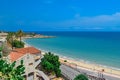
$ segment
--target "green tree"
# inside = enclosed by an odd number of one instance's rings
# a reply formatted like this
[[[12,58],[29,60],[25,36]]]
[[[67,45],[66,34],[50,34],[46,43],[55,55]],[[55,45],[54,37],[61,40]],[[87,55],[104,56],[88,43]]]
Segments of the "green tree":
[[[6,39],[7,41],[7,42],[11,43],[13,40],[13,36],[16,35],[12,32],[9,32]]]
[[[78,75],[73,79],[76,80],[88,80],[87,76],[83,75],[84,74],[80,74]]]
[[[2,48],[0,46],[0,60],[2,57]]]
[[[23,48],[24,46],[24,42],[21,42],[17,40],[15,40],[12,42],[12,46],[16,48]]]
[[[13,50],[13,46],[11,45],[14,39],[13,39],[15,35],[15,33],[11,32],[9,32],[6,39],[8,44],[10,44]]]
[[[2,45],[0,48],[0,53],[2,50]]]
[[[2,46],[2,52],[3,54],[1,55],[5,57],[8,56],[11,50],[5,41]]]
[[[20,30],[16,33],[16,37],[19,37],[20,39],[20,43],[21,41],[22,36],[24,36],[24,32],[21,30]]]
[[[25,68],[22,62],[21,63],[19,66],[15,67],[15,63],[17,62],[14,62],[11,64],[6,61],[1,59],[0,62],[0,78],[6,80],[22,80],[25,78],[23,76]]]
[[[48,54],[47,52],[41,60],[41,63],[40,63],[42,67],[45,71],[49,73],[54,72],[58,78],[59,77],[61,76],[61,72],[60,67],[59,57],[55,55],[50,52],[48,52]]]
[[[2,59],[0,55],[0,79],[5,80],[24,80],[24,77],[23,76],[25,68],[23,64],[23,60],[21,60],[21,64],[15,67],[16,62],[10,63],[5,60]]]

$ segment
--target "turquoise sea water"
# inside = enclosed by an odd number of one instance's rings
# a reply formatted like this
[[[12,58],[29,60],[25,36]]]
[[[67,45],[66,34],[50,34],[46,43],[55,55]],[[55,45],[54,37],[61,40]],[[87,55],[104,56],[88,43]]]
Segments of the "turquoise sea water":
[[[78,60],[83,60],[98,64],[99,64],[112,67],[119,68],[120,70],[120,33],[118,32],[35,32],[38,33],[47,35],[51,35],[58,36],[54,38],[40,39],[25,39],[24,41],[30,45],[34,46],[43,50],[50,51],[62,56],[67,56],[65,57],[72,58]]]

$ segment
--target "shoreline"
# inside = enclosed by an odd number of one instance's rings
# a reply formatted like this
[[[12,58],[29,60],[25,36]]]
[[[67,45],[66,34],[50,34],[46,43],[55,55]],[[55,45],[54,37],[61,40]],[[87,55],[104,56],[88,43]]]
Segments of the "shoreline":
[[[100,66],[98,65],[100,64],[93,64],[80,61],[72,60],[68,58],[61,58],[60,56],[60,62],[66,65],[74,68],[79,69],[79,68],[82,69],[94,72],[101,72],[103,74],[112,76],[120,78],[120,70],[116,70],[108,67]],[[68,62],[63,62],[66,60]],[[104,69],[104,71],[101,70]],[[112,74],[111,72],[112,70]]]
[[[58,54],[57,55],[59,56],[60,60],[60,62],[69,66],[71,66],[75,68],[81,68],[79,69],[89,70],[93,72],[101,72],[106,75],[112,76],[120,78],[120,69],[116,68],[112,67],[114,68],[111,67],[98,64],[92,63],[82,60],[76,60],[71,58],[65,57],[67,56],[62,56]],[[41,54],[43,55],[47,52],[49,52],[44,50],[43,50],[39,48],[36,48],[40,50],[41,50]],[[25,42],[25,47],[29,47],[32,45],[27,44],[23,39],[24,44]],[[65,59],[67,62],[64,62]]]
[[[22,37],[24,39],[37,38],[55,38],[57,36],[53,36],[43,35],[38,34],[34,36],[30,36],[30,35]]]

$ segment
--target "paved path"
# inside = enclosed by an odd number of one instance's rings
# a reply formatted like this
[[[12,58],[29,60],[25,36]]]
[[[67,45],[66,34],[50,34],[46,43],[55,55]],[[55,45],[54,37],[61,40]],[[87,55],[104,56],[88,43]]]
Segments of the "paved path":
[[[43,77],[44,80],[51,80],[49,78],[43,71],[35,70],[36,73]]]
[[[63,65],[60,66],[62,74],[70,80],[72,80],[76,77],[75,76],[79,74],[79,72],[67,66]]]
[[[120,80],[120,78],[112,77],[114,76],[110,76],[103,74],[105,75],[99,74],[98,76],[98,72],[95,72],[83,69],[79,68],[75,69],[65,65],[61,64],[61,66],[60,66],[62,74],[66,76],[69,80],[73,80],[74,79],[76,75],[83,73],[87,73],[85,74],[90,75],[98,77],[99,76],[100,77],[104,77],[105,79],[106,80]]]
[[[35,69],[35,71],[38,75],[43,77],[44,80],[50,80],[48,76],[42,71]],[[41,59],[40,59],[36,62],[35,63],[35,67],[38,66],[41,61]]]

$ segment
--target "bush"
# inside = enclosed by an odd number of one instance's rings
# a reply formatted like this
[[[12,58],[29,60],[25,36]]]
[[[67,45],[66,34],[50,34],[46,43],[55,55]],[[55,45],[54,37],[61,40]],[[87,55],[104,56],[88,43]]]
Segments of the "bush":
[[[2,51],[2,47],[0,47],[0,53]]]
[[[24,42],[18,41],[19,40],[15,40],[12,42],[12,46],[16,48],[23,48],[24,46]]]
[[[67,62],[67,60],[64,60],[64,62]]]
[[[61,76],[61,70],[58,68],[56,68],[55,71],[56,76],[59,77]]]
[[[80,74],[73,79],[75,80],[88,80],[87,76],[83,75],[84,74]]]
[[[23,64],[23,60],[21,60],[21,64],[15,67],[16,63],[16,61],[12,63],[7,62],[7,60],[2,59],[1,53],[0,55],[0,80],[24,80],[23,74],[25,73],[25,68]]]
[[[60,67],[59,57],[55,55],[50,53],[49,51],[48,54],[47,52],[41,60],[41,63],[40,63],[43,69],[48,73],[54,72],[58,78],[59,77],[61,76],[61,72]]]

